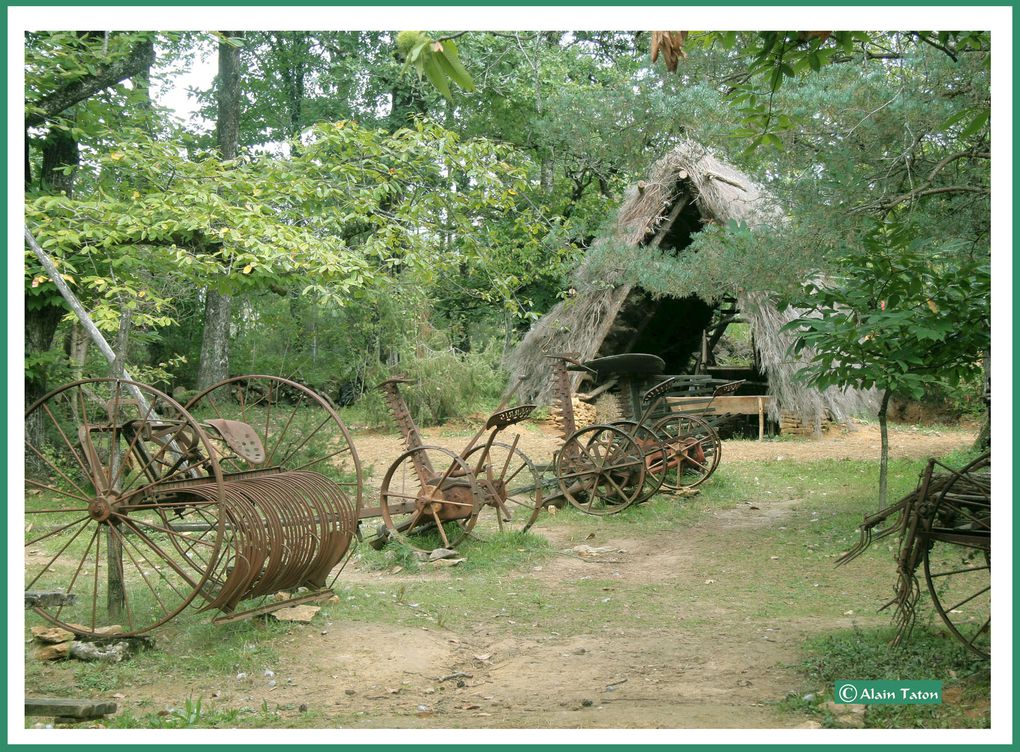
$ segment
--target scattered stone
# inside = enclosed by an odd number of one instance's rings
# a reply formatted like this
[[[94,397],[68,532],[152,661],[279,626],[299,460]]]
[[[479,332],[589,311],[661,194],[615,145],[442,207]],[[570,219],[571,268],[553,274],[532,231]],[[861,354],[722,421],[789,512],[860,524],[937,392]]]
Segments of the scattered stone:
[[[398,565],[399,566],[395,566],[390,570],[390,574],[393,575],[399,574],[402,570],[403,572],[403,567]]]
[[[454,559],[439,559],[432,562],[436,567],[448,566],[450,567],[459,565],[467,559],[463,558],[456,558]]]
[[[864,728],[865,724],[867,705],[861,704],[850,704],[836,703],[832,701],[825,702],[825,709],[831,713],[839,724],[845,727],[854,728]]]
[[[438,548],[431,551],[428,555],[428,561],[435,561],[443,559],[449,559],[459,557],[459,553],[452,549],[442,548]]]
[[[63,642],[65,643],[50,644],[39,647],[35,652],[35,658],[38,660],[48,661],[66,659],[70,657],[72,642]]]
[[[118,663],[131,657],[137,650],[136,644],[126,640],[104,644],[75,641],[70,643],[71,647],[70,656],[80,660]]]
[[[492,653],[484,653],[482,654],[473,655],[475,660],[481,662],[486,662],[492,657]]]
[[[236,675],[236,680],[238,681],[242,681],[246,679],[247,679],[247,673],[243,672],[241,672]]]
[[[57,627],[52,627],[36,626],[31,628],[32,635],[38,641],[49,644],[57,644],[71,641],[74,637],[74,633]]]
[[[427,717],[432,715],[432,708],[428,705],[422,704],[417,706],[417,716],[422,718]]]
[[[807,721],[795,727],[795,728],[810,729],[822,729],[822,724],[816,721]]]
[[[24,698],[25,716],[54,716],[58,722],[77,722],[99,718],[117,711],[117,703],[111,701],[61,698]]]
[[[305,623],[310,623],[312,619],[322,608],[318,606],[306,605],[297,605],[272,612],[272,616],[278,621]]]
[[[610,547],[594,547],[584,544],[580,544],[564,551],[564,553],[574,553],[581,557],[595,557],[609,553],[621,553],[624,551]]]
[[[573,650],[572,653],[576,655],[582,655],[586,653],[587,652],[586,648],[582,647],[578,647]]]
[[[816,699],[816,695],[813,693],[809,693],[804,695],[801,699],[805,702],[810,703],[814,703]]]
[[[308,707],[307,704],[302,703],[299,707],[299,712],[304,713],[308,711]]]
[[[581,701],[582,708],[583,707],[590,707],[593,705],[593,701],[590,699],[586,698]]]
[[[24,597],[26,607],[40,606],[46,608],[65,605],[70,606],[74,605],[76,601],[76,595],[63,592],[64,591],[38,591],[36,592],[25,592]],[[34,550],[30,550],[28,554],[42,554],[42,551]]]
[[[117,635],[123,631],[122,625],[113,625],[92,629],[83,625],[74,623],[70,623],[67,625],[80,634],[91,637],[107,637]]]
[[[350,696],[354,696],[356,693],[356,691],[352,689],[345,689],[344,691],[345,695]]]

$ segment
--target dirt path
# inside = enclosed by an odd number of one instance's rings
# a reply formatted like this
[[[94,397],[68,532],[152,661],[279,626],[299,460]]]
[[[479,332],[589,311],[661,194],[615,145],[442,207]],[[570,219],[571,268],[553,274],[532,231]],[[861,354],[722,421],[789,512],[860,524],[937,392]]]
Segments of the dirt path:
[[[265,699],[293,708],[305,703],[343,715],[356,726],[385,727],[634,728],[772,728],[792,724],[774,705],[804,682],[793,668],[801,642],[810,634],[860,624],[887,624],[884,615],[847,616],[836,603],[810,620],[765,621],[749,618],[745,603],[713,600],[710,596],[679,607],[665,620],[606,630],[596,621],[575,634],[557,634],[536,621],[522,636],[509,617],[483,619],[457,634],[441,628],[345,625],[340,649],[332,632],[295,628],[295,638],[281,650],[284,669],[304,675],[271,694],[253,685],[247,699],[255,704]],[[754,515],[739,509],[711,516],[695,529],[685,531],[681,547],[674,533],[596,541],[613,552],[594,560],[566,554],[544,567],[516,575],[567,586],[593,578],[619,582],[622,588],[706,581],[706,570],[718,577],[745,577],[746,573],[727,571],[716,555],[753,527],[780,524],[797,514],[783,500],[762,501]],[[726,442],[727,462],[835,458],[872,459],[878,455],[878,427],[862,425],[852,432],[838,431],[820,440]],[[971,431],[925,431],[896,427],[891,432],[892,457],[921,457],[969,445],[973,438]],[[364,461],[378,469],[401,449],[397,436],[360,434],[357,442]],[[524,425],[520,446],[534,457],[549,456],[557,445],[556,433],[547,426]],[[344,575],[347,582],[376,585],[382,593],[409,581],[407,577],[356,570]],[[457,449],[467,440],[461,432],[425,430],[425,441]],[[541,529],[556,550],[569,551],[572,544],[563,528]],[[314,676],[300,670],[310,653],[317,657]],[[617,609],[609,586],[603,609]],[[446,572],[423,574],[416,578],[456,577]]]

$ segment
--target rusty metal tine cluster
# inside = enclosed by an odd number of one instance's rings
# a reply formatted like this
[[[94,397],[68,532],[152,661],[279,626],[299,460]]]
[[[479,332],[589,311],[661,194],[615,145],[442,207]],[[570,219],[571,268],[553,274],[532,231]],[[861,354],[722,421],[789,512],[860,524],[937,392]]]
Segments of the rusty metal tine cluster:
[[[225,482],[224,489],[225,543],[210,579],[209,589],[216,591],[203,610],[215,609],[230,613],[241,601],[301,587],[320,589],[325,587],[327,575],[344,558],[354,534],[357,518],[356,506],[337,485],[313,472],[290,471]]]

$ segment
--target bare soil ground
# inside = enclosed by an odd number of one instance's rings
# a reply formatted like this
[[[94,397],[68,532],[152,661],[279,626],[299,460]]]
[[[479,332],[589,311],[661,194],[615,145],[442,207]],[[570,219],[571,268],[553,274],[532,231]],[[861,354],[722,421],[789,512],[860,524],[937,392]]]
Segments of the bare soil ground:
[[[856,424],[836,427],[819,438],[797,438],[764,440],[734,440],[724,442],[723,453],[726,462],[838,459],[878,460],[880,448],[880,434],[877,424]],[[921,458],[940,455],[974,441],[977,432],[969,429],[937,429],[914,426],[892,425],[889,430],[891,458]],[[372,477],[380,479],[388,465],[404,448],[401,438],[393,433],[375,433],[360,431],[357,435],[356,445],[363,467],[372,468]],[[516,427],[521,435],[520,447],[537,464],[547,464],[561,443],[558,432],[550,422],[520,424]],[[423,429],[422,433],[424,442],[460,451],[473,433],[470,429],[453,425]]]
[[[297,624],[273,643],[279,659],[272,682],[265,675],[176,678],[130,688],[124,707],[163,707],[169,698],[202,697],[219,707],[277,707],[284,722],[302,726],[301,715],[312,710],[324,727],[421,728],[770,728],[795,726],[804,721],[779,710],[775,704],[804,684],[793,666],[806,636],[857,625],[888,625],[887,614],[847,614],[843,609],[854,578],[833,575],[830,561],[819,564],[818,609],[809,617],[762,619],[751,614],[757,603],[714,594],[738,586],[749,574],[727,563],[726,551],[770,526],[806,523],[795,503],[780,496],[745,507],[718,511],[679,537],[670,531],[632,537],[624,527],[594,529],[585,542],[607,550],[591,558],[569,552],[578,542],[575,528],[535,526],[559,553],[551,562],[500,576],[501,593],[516,582],[531,580],[557,587],[578,587],[596,580],[590,618],[573,633],[556,633],[541,621],[521,625],[498,599],[479,604],[469,628],[453,631],[426,619],[420,626],[316,618],[311,624]],[[873,425],[848,432],[837,431],[821,440],[733,441],[724,443],[725,462],[878,458],[878,431]],[[965,430],[925,431],[896,427],[891,431],[892,457],[921,457],[967,446],[975,435]],[[343,573],[339,584],[370,586],[384,599],[396,589],[426,580],[458,584],[457,568],[433,569],[417,574],[366,571],[356,564]],[[674,589],[690,592],[655,619],[601,619],[629,605],[613,591],[643,589],[651,594]],[[402,448],[398,436],[358,433],[358,451],[377,479]],[[557,443],[553,429],[539,425],[523,426],[522,448],[538,461],[550,456]],[[466,442],[465,431],[426,429],[424,440],[457,449]],[[783,570],[784,562],[773,555],[776,581],[796,581],[803,572]]]

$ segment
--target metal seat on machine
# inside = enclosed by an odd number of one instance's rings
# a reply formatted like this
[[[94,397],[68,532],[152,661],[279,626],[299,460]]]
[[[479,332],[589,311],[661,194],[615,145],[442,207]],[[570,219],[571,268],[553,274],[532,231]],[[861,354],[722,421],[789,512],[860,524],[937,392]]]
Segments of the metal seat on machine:
[[[210,419],[205,421],[205,425],[213,430],[239,457],[252,464],[258,465],[265,461],[266,455],[262,442],[254,429],[244,422],[224,419]]]
[[[581,367],[604,376],[612,374],[643,374],[652,375],[664,373],[665,365],[663,359],[656,355],[644,353],[624,353],[594,359],[584,362]],[[582,370],[574,366],[568,366],[568,370]]]

